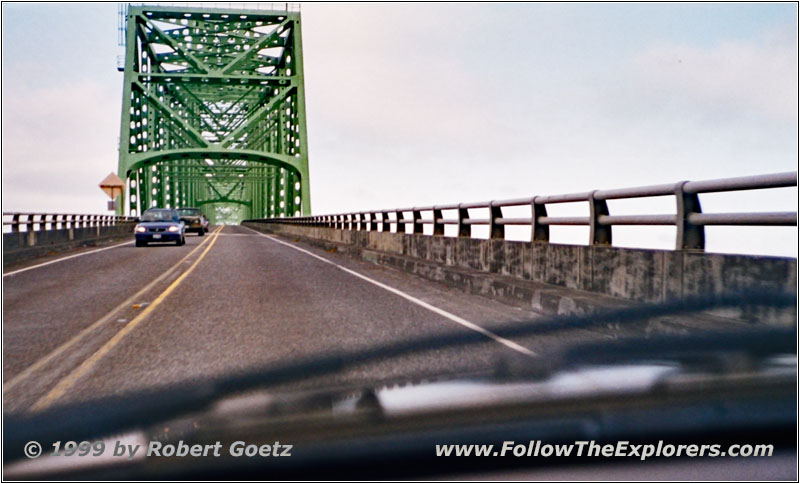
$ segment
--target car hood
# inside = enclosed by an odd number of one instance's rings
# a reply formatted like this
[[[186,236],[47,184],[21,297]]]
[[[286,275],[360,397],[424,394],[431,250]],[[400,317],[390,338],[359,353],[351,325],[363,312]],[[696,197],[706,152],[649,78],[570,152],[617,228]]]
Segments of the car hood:
[[[154,461],[143,452],[149,442],[201,444],[217,441],[258,441],[267,435],[274,440],[296,444],[296,458],[314,460],[338,451],[359,452],[391,442],[391,448],[401,450],[420,445],[429,450],[438,442],[472,441],[477,434],[486,442],[495,442],[498,435],[514,441],[519,435],[534,436],[545,441],[608,439],[622,435],[642,439],[679,427],[690,430],[699,422],[723,429],[738,425],[751,425],[752,394],[742,397],[744,412],[732,397],[740,385],[751,388],[767,403],[774,400],[780,405],[766,412],[773,418],[794,421],[794,388],[796,360],[795,356],[776,361],[744,380],[703,372],[690,371],[671,361],[646,364],[596,365],[557,372],[543,379],[503,380],[486,375],[427,382],[393,383],[372,387],[356,386],[288,392],[256,391],[227,397],[211,405],[204,412],[187,414],[146,427],[134,428],[104,440],[108,449],[119,443],[141,449],[133,455],[92,457],[43,456],[37,460],[24,459],[5,465],[5,475],[20,478],[42,477],[67,472],[136,465]],[[726,412],[708,412],[719,403],[708,389],[724,381],[735,392],[725,396]],[[670,402],[670,392],[684,393],[688,390],[695,407]],[[633,428],[625,424],[637,411],[645,411],[646,418],[637,421]],[[766,391],[778,376],[784,391],[778,394]],[[170,461],[174,469],[181,470],[180,461]],[[476,431],[470,429],[478,423],[487,426]],[[762,390],[752,385],[759,381],[766,385]],[[191,465],[218,463],[195,461]],[[404,433],[411,435],[406,442]]]
[[[666,363],[660,364],[607,366],[584,368],[557,373],[542,381],[495,381],[483,379],[466,379],[416,384],[378,389],[375,393],[385,414],[401,414],[450,408],[466,408],[491,404],[501,401],[532,401],[551,398],[578,397],[597,397],[607,394],[647,391],[668,375],[679,371],[679,365]]]
[[[173,225],[175,225],[179,223],[177,222],[140,222],[139,225],[149,228],[167,228]]]

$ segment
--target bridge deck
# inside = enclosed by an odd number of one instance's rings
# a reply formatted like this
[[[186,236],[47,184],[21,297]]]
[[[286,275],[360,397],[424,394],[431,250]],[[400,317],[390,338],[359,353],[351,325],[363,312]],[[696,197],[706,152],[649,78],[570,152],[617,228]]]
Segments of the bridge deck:
[[[490,332],[508,322],[539,317],[536,313],[442,286],[404,273],[307,246],[289,239],[273,239],[240,226],[227,226],[204,237],[188,236],[186,246],[135,248],[132,243],[4,276],[4,315],[3,336],[5,413],[128,392],[137,389],[214,376],[330,351],[366,348],[382,343],[454,330]],[[546,337],[533,337],[512,341],[487,338],[485,344],[398,358],[302,385],[370,381],[475,370],[494,365],[498,358],[532,352],[539,354],[562,342],[593,335],[587,332],[572,331]]]

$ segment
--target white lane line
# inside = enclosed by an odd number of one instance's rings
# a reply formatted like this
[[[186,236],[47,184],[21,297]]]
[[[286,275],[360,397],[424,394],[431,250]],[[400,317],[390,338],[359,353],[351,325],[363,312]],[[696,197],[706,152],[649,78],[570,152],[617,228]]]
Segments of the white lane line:
[[[125,245],[132,244],[133,241],[126,242],[110,246],[73,255],[57,259],[36,265],[21,269],[9,272],[3,274],[3,278],[9,276],[34,269],[70,259],[103,251],[118,247]]]
[[[288,243],[271,236],[264,234],[243,226],[261,236],[283,245],[304,253],[324,262],[332,265],[350,274],[366,281],[399,296],[435,313],[482,334],[518,352],[531,356],[538,356],[533,351],[505,338],[501,337],[490,331],[478,325],[428,303],[397,289],[370,278],[311,252]]]
[[[141,312],[137,315],[110,339],[78,366],[61,379],[43,396],[36,401],[29,409],[34,412],[47,408],[69,391],[81,378],[94,369],[103,358],[123,341],[126,336],[134,331],[136,327],[146,320],[151,313],[191,274],[215,244],[220,227],[210,238],[210,242],[199,256],[194,261],[190,267],[183,272]],[[190,254],[202,247],[202,244],[197,246]]]
[[[66,351],[103,325],[122,310],[128,308],[145,294],[166,278],[176,270],[205,244],[211,238],[207,238],[195,247],[175,264],[151,281],[141,289],[118,305],[113,309],[102,317],[81,331],[66,342],[22,371],[14,377],[3,383],[2,388],[3,395],[45,365],[56,359]]]

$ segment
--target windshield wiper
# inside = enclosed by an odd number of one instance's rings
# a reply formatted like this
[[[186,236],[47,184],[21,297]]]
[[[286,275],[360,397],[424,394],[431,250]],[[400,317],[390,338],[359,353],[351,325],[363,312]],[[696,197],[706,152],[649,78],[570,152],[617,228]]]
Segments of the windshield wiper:
[[[555,351],[533,361],[515,361],[513,366],[502,370],[511,376],[540,376],[550,374],[554,371],[588,366],[667,362],[680,364],[687,368],[717,372],[734,371],[755,367],[766,358],[780,355],[795,354],[796,327],[754,327],[727,332],[715,331],[686,334],[662,334],[643,337],[631,337],[610,341],[577,343],[559,351]]]
[[[263,388],[328,375],[358,365],[420,352],[462,345],[484,344],[487,338],[480,333],[459,331],[436,336],[419,338],[377,346],[369,349],[334,353],[329,355],[307,358],[297,362],[196,383],[186,383],[153,389],[126,396],[104,398],[93,402],[64,405],[33,415],[8,415],[4,417],[4,462],[23,457],[23,445],[28,441],[79,441],[112,434],[133,428],[142,428],[182,415],[202,410],[221,398],[255,388]],[[751,291],[711,297],[694,298],[660,304],[636,306],[619,310],[601,311],[586,316],[562,316],[539,320],[519,322],[494,331],[497,335],[506,338],[547,334],[556,331],[599,327],[610,323],[627,323],[672,315],[693,313],[726,307],[761,306],[784,308],[796,305],[796,294]],[[759,345],[759,333],[770,343],[764,347],[776,353],[796,353],[794,331],[775,328],[755,328],[739,332],[738,336],[716,331],[700,332],[703,336],[691,336],[684,340],[701,337],[707,342],[724,337],[744,346],[748,341]],[[602,350],[603,346],[613,347],[612,343],[603,343],[594,353],[595,358],[613,362],[613,352]],[[583,354],[566,354],[563,358],[590,361],[591,351]],[[659,357],[659,344],[654,342],[649,357]],[[665,350],[671,347],[662,339]]]

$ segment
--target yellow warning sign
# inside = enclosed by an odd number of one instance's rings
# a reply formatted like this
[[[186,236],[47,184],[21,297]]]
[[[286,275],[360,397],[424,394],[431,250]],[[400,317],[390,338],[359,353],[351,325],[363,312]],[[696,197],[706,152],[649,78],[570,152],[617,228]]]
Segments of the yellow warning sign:
[[[120,195],[121,195],[125,187],[125,184],[123,180],[119,178],[116,174],[112,172],[104,179],[100,182],[99,186],[112,200],[116,199]]]

